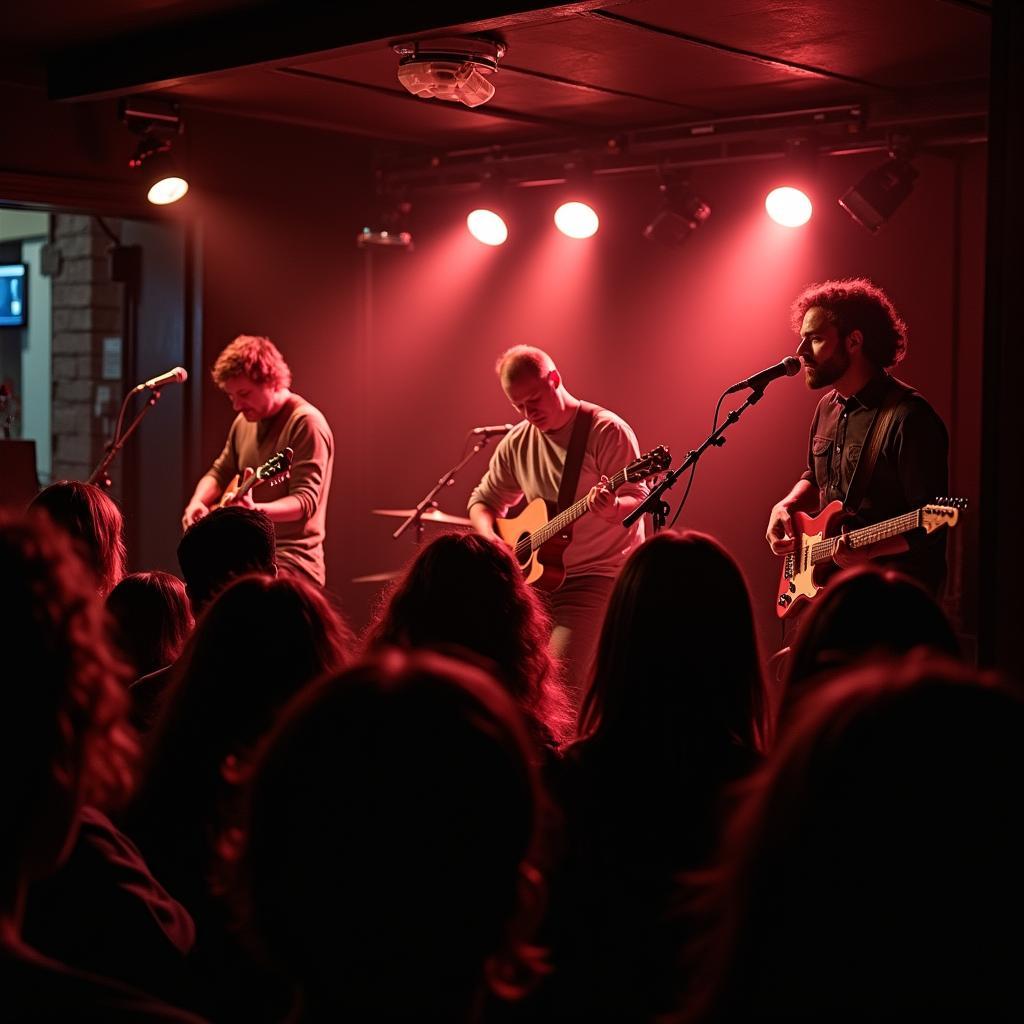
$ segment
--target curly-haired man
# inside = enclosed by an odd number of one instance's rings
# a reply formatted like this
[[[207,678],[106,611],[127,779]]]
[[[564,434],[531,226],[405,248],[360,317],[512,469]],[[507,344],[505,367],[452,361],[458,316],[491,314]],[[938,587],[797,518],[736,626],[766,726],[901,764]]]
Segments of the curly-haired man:
[[[861,524],[869,525],[913,510],[946,493],[948,480],[948,436],[944,424],[928,402],[911,387],[893,377],[889,371],[901,361],[907,349],[906,326],[886,294],[866,279],[849,279],[810,285],[792,306],[793,326],[800,338],[797,354],[803,362],[806,382],[810,389],[830,388],[818,403],[811,424],[807,468],[789,493],[772,510],[766,536],[774,554],[784,554],[793,548],[792,511],[817,512],[836,499],[843,501]],[[945,578],[945,531],[926,537],[914,531],[856,550],[841,542],[834,559],[843,566],[871,558],[880,559],[911,575],[937,594]],[[869,479],[856,479],[856,472],[876,418],[885,432]]]
[[[333,467],[334,439],[326,420],[318,409],[290,390],[292,374],[280,351],[268,338],[240,335],[219,354],[212,371],[213,381],[230,399],[237,415],[232,424],[223,450],[198,483],[182,517],[183,531],[208,513],[212,504],[222,497],[233,476],[255,468],[288,446],[294,453],[289,478],[270,492],[268,484],[253,489],[233,501],[265,512],[275,526],[277,559],[280,569],[297,573],[321,585],[325,583],[324,542],[327,501]],[[266,500],[254,501],[253,493]]]

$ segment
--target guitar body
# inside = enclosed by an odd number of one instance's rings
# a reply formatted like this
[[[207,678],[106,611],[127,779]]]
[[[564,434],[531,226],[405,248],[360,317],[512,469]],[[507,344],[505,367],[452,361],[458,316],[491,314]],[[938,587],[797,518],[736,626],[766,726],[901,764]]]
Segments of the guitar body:
[[[783,566],[776,606],[777,617],[783,618],[817,595],[830,575],[839,568],[834,562],[812,564],[810,554],[813,545],[829,537],[838,535],[846,515],[842,502],[837,500],[831,503],[813,517],[799,512],[793,514],[792,523],[795,540],[794,552],[783,556]]]
[[[515,551],[518,545],[527,548],[522,554],[516,553],[527,582],[544,591],[556,591],[565,579],[564,552],[570,541],[572,532],[571,525],[542,544],[537,550],[531,551],[527,542],[531,535],[543,528],[553,516],[555,511],[554,503],[541,498],[536,498],[528,504],[518,516],[496,520],[495,527],[500,537]]]
[[[846,514],[842,503],[838,500],[831,503],[814,517],[796,512],[792,518],[795,546],[793,551],[783,557],[783,567],[776,607],[778,618],[784,618],[801,605],[814,599],[832,574],[839,569],[833,558],[839,543],[838,536],[842,532],[845,543],[852,548],[869,548],[881,541],[917,530],[930,534],[936,530],[955,526],[968,504],[965,498],[944,497],[920,508],[886,520],[855,529],[841,530]]]

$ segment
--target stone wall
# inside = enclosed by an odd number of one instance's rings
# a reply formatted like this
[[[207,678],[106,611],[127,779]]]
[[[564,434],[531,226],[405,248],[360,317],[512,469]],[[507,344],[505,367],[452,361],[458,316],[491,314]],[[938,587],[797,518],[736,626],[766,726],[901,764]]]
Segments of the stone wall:
[[[111,280],[108,253],[111,241],[94,217],[61,214],[54,216],[54,247],[60,255],[58,272],[52,276],[52,371],[53,479],[86,479],[101,458],[114,426],[113,420],[123,392],[122,371],[108,359],[104,367],[104,339],[121,337],[123,321],[123,286]],[[107,222],[116,234],[117,222]],[[116,489],[118,478],[115,468],[113,475]]]

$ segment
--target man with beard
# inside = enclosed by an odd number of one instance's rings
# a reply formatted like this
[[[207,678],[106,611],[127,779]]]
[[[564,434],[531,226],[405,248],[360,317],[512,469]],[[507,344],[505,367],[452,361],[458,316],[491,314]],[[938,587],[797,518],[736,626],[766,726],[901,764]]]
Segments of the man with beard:
[[[792,306],[792,322],[800,337],[797,353],[804,365],[806,384],[813,390],[830,388],[817,405],[811,424],[807,468],[790,492],[772,510],[766,536],[773,553],[782,555],[793,549],[792,511],[817,512],[834,500],[842,500],[858,525],[868,525],[909,512],[947,493],[948,433],[940,418],[921,395],[888,372],[902,360],[907,349],[906,326],[884,292],[865,278],[813,284],[799,296]],[[936,596],[946,578],[945,530],[926,536],[921,529],[854,550],[844,542],[839,543],[834,559],[842,567],[875,558],[919,580]],[[856,469],[877,417],[881,435],[877,458],[868,478],[855,480]]]

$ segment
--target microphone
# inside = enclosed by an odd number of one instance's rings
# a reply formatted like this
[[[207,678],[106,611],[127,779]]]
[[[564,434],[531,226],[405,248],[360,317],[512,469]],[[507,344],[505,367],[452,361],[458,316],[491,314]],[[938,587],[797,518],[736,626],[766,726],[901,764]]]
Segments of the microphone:
[[[480,426],[473,428],[470,432],[471,435],[487,437],[492,436],[504,435],[513,429],[514,424],[508,423],[495,425]]]
[[[139,392],[146,390],[157,390],[168,384],[177,383],[184,383],[188,378],[188,373],[183,367],[179,366],[158,376],[151,378],[135,387],[134,391]]]
[[[748,388],[755,390],[761,390],[769,383],[782,376],[793,376],[799,373],[801,366],[800,360],[793,356],[787,356],[777,364],[759,372],[739,382],[728,389],[724,394],[730,394]]]

